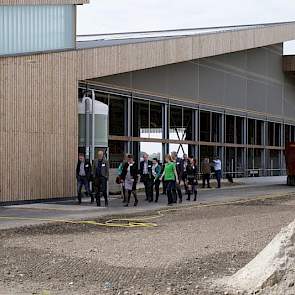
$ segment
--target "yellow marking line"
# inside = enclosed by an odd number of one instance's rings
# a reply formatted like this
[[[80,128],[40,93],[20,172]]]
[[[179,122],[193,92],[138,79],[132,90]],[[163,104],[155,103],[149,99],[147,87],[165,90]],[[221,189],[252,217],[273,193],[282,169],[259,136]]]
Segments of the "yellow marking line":
[[[229,205],[248,203],[254,201],[261,201],[279,198],[282,197],[295,196],[295,192],[293,193],[285,193],[269,194],[258,196],[254,198],[250,198],[231,201],[219,202],[212,203],[208,204],[203,204],[183,206],[175,208],[169,208],[158,210],[155,215],[138,217],[139,218],[125,218],[111,219],[104,222],[98,222],[90,220],[81,221],[77,220],[77,221],[65,219],[36,218],[34,217],[20,217],[4,216],[0,216],[0,220],[22,220],[39,221],[59,223],[80,224],[100,226],[104,227],[129,228],[148,228],[155,227],[159,226],[155,223],[146,222],[146,221],[164,217],[165,213],[174,212],[191,209],[197,208],[210,207],[215,207]]]

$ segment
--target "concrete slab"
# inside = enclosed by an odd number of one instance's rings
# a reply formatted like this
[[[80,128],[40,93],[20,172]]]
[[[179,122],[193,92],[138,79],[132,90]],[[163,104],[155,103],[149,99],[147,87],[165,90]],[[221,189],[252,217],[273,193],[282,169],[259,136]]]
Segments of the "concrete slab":
[[[139,193],[139,202],[138,207],[133,207],[131,202],[130,207],[123,207],[122,200],[119,196],[111,196],[109,207],[96,207],[96,205],[90,203],[90,198],[84,198],[81,205],[77,205],[77,202],[73,200],[56,202],[48,202],[33,204],[17,205],[0,207],[0,229],[4,229],[32,225],[68,220],[88,220],[107,217],[107,216],[137,214],[153,210],[158,210],[167,207],[167,196],[161,195],[158,203],[151,203],[145,202],[143,193]],[[198,202],[202,204],[219,203],[248,199],[253,199],[258,197],[279,196],[285,194],[295,193],[295,187],[285,185],[286,177],[268,177],[266,178],[244,178],[238,180],[241,185],[227,186],[220,189],[199,189]],[[197,203],[185,201],[186,197],[184,194],[184,202],[180,205],[178,204],[174,206],[188,206]]]

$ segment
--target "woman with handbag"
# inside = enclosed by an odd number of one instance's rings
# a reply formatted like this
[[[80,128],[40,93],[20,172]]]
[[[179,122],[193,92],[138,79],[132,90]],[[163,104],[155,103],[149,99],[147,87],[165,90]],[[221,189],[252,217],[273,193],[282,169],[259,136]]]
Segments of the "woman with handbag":
[[[194,197],[194,201],[198,200],[197,199],[197,188],[198,182],[197,178],[198,174],[197,162],[196,159],[192,158],[190,158],[187,167],[187,177],[188,191],[188,195],[187,200],[190,201],[190,198],[193,193]]]
[[[127,158],[127,163],[125,163],[121,174],[122,181],[124,182],[124,187],[127,192],[127,202],[124,207],[128,207],[130,201],[131,195],[132,193],[135,199],[134,206],[137,206],[138,202],[136,191],[136,187],[138,175],[137,165],[135,163],[132,155],[128,155]]]

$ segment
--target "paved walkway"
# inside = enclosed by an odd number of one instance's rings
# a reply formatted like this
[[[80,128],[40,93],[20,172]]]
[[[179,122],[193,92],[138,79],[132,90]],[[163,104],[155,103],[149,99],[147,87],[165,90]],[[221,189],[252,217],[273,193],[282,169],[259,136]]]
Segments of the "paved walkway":
[[[165,208],[167,203],[167,197],[162,195],[160,197],[159,203],[149,203],[144,201],[143,193],[140,193],[138,207],[131,206],[127,208],[123,207],[122,200],[117,196],[111,196],[109,208],[101,207],[97,207],[93,204],[90,204],[89,198],[84,198],[80,207],[74,200],[55,202],[47,202],[41,203],[0,207],[0,229],[12,228],[36,224],[40,224],[53,221],[64,220],[77,220],[81,219],[86,220],[115,215],[124,215],[140,213],[158,209]],[[237,184],[218,189],[214,188],[210,189],[199,189],[198,202],[203,204],[208,203],[236,201],[234,200],[248,199],[271,195],[273,196],[291,193],[295,193],[295,187],[286,186],[286,177],[262,177],[260,178],[243,178],[236,180]],[[174,205],[177,206],[186,206],[190,204],[197,204],[193,202],[184,201],[182,205]],[[102,205],[105,203],[102,200]]]

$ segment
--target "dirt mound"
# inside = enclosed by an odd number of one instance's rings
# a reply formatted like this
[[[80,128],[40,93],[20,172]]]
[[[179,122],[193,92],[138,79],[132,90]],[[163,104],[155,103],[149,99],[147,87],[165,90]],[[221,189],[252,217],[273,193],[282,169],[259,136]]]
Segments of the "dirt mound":
[[[294,294],[295,290],[294,284],[295,282],[295,220],[290,224],[281,230],[269,244],[251,261],[247,265],[232,276],[228,278],[224,278],[220,283],[225,286],[229,293],[237,294],[237,292],[241,294],[273,294],[277,295],[284,294]]]

